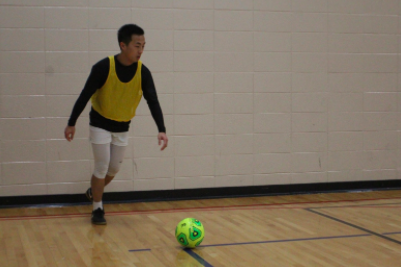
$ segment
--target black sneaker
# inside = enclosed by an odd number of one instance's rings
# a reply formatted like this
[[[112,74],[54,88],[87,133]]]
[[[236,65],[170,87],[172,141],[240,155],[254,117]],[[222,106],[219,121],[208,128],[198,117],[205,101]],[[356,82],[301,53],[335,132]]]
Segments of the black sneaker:
[[[93,202],[93,199],[91,187],[90,189],[89,187],[85,194],[89,201]]]
[[[91,220],[93,224],[99,225],[103,225],[107,224],[107,223],[104,217],[105,212],[101,208],[95,209],[97,210],[92,211],[92,216]]]

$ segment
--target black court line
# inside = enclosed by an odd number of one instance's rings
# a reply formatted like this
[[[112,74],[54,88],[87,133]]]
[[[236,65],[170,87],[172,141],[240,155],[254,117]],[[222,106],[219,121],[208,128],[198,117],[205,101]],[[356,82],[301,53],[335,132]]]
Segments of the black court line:
[[[201,264],[205,267],[214,267],[211,264],[206,261],[200,256],[193,251],[192,249],[186,248],[183,250],[195,259]]]
[[[381,238],[397,244],[401,245],[401,242],[397,240],[390,238],[386,236],[367,229],[351,223],[338,219],[338,218],[327,215],[314,210],[312,209],[314,208],[306,208],[305,210],[319,215],[330,219],[341,223],[357,229],[370,234]]]

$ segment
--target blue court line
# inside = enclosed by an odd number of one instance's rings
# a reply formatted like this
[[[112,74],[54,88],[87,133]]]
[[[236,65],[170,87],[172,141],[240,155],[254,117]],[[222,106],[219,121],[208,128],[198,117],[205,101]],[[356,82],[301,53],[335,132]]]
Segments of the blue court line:
[[[382,233],[382,235],[394,235],[401,234],[401,232],[390,232],[386,233]]]
[[[252,242],[236,243],[217,244],[209,245],[202,245],[198,247],[207,247],[226,246],[245,245],[259,244],[268,243],[273,243],[290,242],[303,241],[316,240],[329,239],[348,238],[361,237],[370,236],[370,234],[359,234],[358,235],[354,235],[334,236],[319,237],[309,238],[289,239],[279,240],[259,241]]]
[[[360,234],[356,235],[332,236],[318,237],[310,238],[288,239],[280,240],[258,241],[253,242],[231,243],[222,244],[202,245],[198,247],[210,247],[227,246],[244,245],[261,244],[272,243],[293,242],[302,241],[321,240],[338,239],[343,238],[347,238],[364,237],[371,236],[374,234]],[[184,251],[196,260],[205,267],[214,267],[191,249],[185,248]],[[151,251],[151,249],[138,249],[136,250],[129,250],[129,252]],[[381,234],[383,235],[392,235],[401,234],[401,232],[390,232],[386,233]]]
[[[340,208],[345,206],[329,206],[331,207],[326,207],[306,208],[305,210],[347,225],[368,233],[366,234],[352,235],[336,236],[331,236],[310,238],[290,239],[281,240],[259,241],[254,242],[232,243],[222,244],[202,245],[198,247],[211,247],[224,246],[245,245],[258,244],[269,243],[292,242],[300,241],[321,240],[335,239],[344,238],[365,237],[374,235],[375,236],[383,238],[394,243],[401,244],[401,242],[397,240],[386,237],[386,235],[394,235],[401,234],[401,232],[392,232],[384,233],[380,234],[361,227],[347,222],[331,216],[324,214],[312,209],[336,208]],[[206,261],[200,256],[191,249],[185,247],[184,251],[196,260],[205,267],[214,267]],[[150,251],[152,249],[139,249],[137,250],[129,250],[129,252]],[[399,203],[385,203],[381,204],[372,204],[378,206],[382,205],[401,204]],[[367,206],[365,205],[351,205],[354,206]]]
[[[136,250],[129,250],[129,252],[136,252],[147,251],[151,251],[151,249],[138,249]]]
[[[305,210],[330,219],[341,223],[357,229],[370,234],[381,238],[397,244],[401,245],[401,241],[396,240],[388,237],[384,235],[367,229],[351,223],[344,221],[332,216],[321,213],[317,211],[313,210],[313,208],[306,208]]]
[[[195,259],[201,264],[205,267],[214,267],[211,264],[206,261],[200,256],[191,249],[187,248],[185,248],[184,251],[186,252]]]
[[[317,240],[330,239],[347,238],[362,237],[371,236],[371,234],[357,234],[359,235],[354,235],[334,236],[316,237],[308,238],[290,239],[278,240],[258,241],[251,242],[231,243],[221,244],[201,245],[197,247],[211,247],[224,246],[245,245],[259,244],[266,243],[272,243],[291,242],[300,241]],[[129,252],[147,251],[151,251],[151,249],[139,249],[135,250],[129,250]],[[188,253],[188,251],[193,251],[193,250],[185,248],[184,250]],[[386,233],[389,234],[397,234],[395,233]]]
[[[258,241],[251,242],[233,243],[219,244],[203,245],[197,246],[200,247],[211,247],[224,246],[245,245],[259,244],[268,243],[277,243],[286,242],[305,241],[314,240],[333,239],[344,238],[365,237],[373,235],[371,234],[357,234],[359,235],[354,235],[334,236],[318,237],[310,238],[288,239],[280,240]],[[382,233],[382,235],[394,235],[401,234],[401,232],[389,232],[385,233]],[[150,251],[152,250],[150,249],[139,249],[135,250],[129,250],[129,252]]]

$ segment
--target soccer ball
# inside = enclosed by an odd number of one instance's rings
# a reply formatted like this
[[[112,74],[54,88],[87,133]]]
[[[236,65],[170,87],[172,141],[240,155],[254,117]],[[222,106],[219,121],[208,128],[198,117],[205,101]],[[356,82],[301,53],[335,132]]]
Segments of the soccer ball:
[[[175,235],[178,242],[184,247],[190,248],[194,248],[200,244],[203,240],[205,234],[203,225],[199,220],[192,218],[186,218],[178,223],[178,224],[175,231]]]

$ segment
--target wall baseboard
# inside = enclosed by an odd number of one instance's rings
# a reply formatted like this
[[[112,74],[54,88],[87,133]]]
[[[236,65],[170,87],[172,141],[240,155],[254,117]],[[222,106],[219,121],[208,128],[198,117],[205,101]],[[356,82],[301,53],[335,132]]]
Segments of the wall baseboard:
[[[103,199],[104,203],[123,202],[140,202],[163,201],[179,200],[200,199],[212,198],[235,197],[265,196],[322,193],[339,192],[378,190],[394,190],[401,189],[401,180],[380,180],[378,181],[363,181],[347,182],[325,183],[301,184],[275,185],[238,187],[210,188],[170,190],[141,191],[123,192],[113,192],[105,193]],[[52,205],[70,205],[89,204],[83,192],[80,194],[46,195],[24,196],[14,196],[0,197],[0,208],[7,208],[25,206]]]

